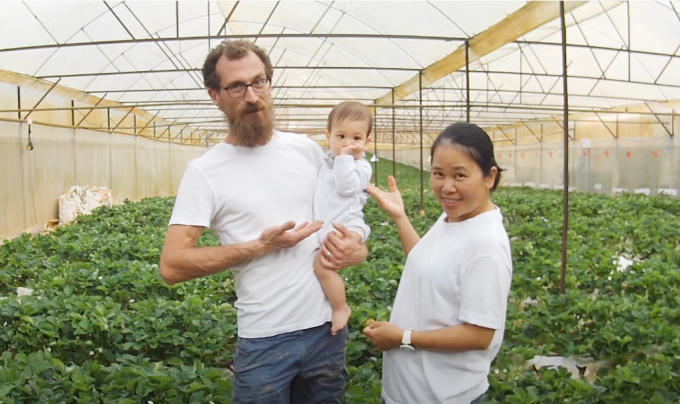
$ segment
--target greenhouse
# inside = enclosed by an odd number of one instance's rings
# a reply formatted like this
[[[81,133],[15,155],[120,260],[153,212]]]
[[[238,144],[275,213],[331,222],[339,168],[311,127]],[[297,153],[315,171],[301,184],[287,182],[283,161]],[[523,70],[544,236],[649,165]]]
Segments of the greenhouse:
[[[158,272],[176,198],[191,162],[224,145],[232,127],[207,88],[202,70],[209,52],[224,41],[245,40],[263,49],[274,67],[269,89],[275,129],[314,141],[325,153],[332,149],[326,134],[330,110],[343,101],[356,101],[368,107],[373,119],[365,156],[371,167],[370,182],[387,191],[388,175],[396,178],[411,225],[421,238],[445,211],[434,190],[432,144],[444,129],[456,122],[474,123],[488,134],[502,179],[490,198],[501,209],[511,248],[512,274],[502,345],[490,367],[484,403],[680,403],[680,236],[680,139],[680,1],[575,2],[541,1],[318,1],[0,1],[0,240],[0,403],[229,403],[235,394],[234,371],[237,340],[237,271],[226,271],[171,285]],[[382,403],[384,356],[361,331],[370,321],[389,322],[407,256],[397,227],[374,199],[368,198],[362,214],[370,230],[364,262],[340,272],[352,312],[347,329],[345,403]],[[197,234],[198,246],[224,246],[226,237],[213,229]],[[255,82],[245,85],[245,95],[256,94]],[[247,172],[234,170],[228,176],[247,178]],[[265,177],[252,188],[271,186]]]

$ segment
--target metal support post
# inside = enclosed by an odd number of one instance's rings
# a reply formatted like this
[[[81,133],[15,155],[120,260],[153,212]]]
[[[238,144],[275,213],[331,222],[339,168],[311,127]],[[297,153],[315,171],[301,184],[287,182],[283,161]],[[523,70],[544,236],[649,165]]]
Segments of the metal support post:
[[[424,192],[423,153],[423,115],[422,84],[422,70],[419,74],[419,108],[420,140],[420,204],[420,215],[424,217],[424,200],[423,196]]]
[[[562,71],[563,93],[563,155],[563,223],[561,261],[560,293],[564,295],[565,291],[567,260],[568,225],[569,221],[569,182],[568,159],[569,155],[568,142],[568,116],[569,112],[568,99],[567,72],[567,37],[564,1],[560,1],[559,5],[560,11],[561,32],[562,44]]]
[[[395,118],[395,104],[394,106],[395,98],[395,93],[393,88],[392,90],[392,146],[392,166],[393,176],[396,180],[396,139]]]
[[[469,71],[469,41],[465,41],[465,64],[466,86],[466,122],[470,124],[470,94]]]
[[[374,148],[374,157],[373,155],[374,163],[374,183],[378,185],[378,168],[377,145],[377,136],[378,138],[377,129],[377,109],[375,105],[375,100],[373,110],[374,114],[373,119],[373,126]]]

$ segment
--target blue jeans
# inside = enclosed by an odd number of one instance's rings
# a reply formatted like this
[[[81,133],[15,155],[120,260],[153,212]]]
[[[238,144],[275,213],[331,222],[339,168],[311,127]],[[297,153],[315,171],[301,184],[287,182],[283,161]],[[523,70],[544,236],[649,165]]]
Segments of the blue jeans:
[[[233,404],[289,404],[341,403],[347,373],[345,363],[348,331],[346,327],[334,337],[330,331],[330,322],[317,327],[264,338],[238,338],[234,364],[234,381]]]
[[[470,403],[471,404],[482,404],[485,393],[484,393]],[[386,404],[384,400],[384,398],[381,402],[382,404]]]
[[[478,398],[474,400],[469,404],[482,404],[485,393],[484,393],[478,397]]]

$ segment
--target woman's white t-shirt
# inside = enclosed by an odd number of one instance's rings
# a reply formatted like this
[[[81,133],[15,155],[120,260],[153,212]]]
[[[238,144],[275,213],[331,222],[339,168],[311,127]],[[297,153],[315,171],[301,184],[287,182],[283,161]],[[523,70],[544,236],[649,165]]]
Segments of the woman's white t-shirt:
[[[390,321],[401,328],[419,331],[435,330],[466,323],[497,330],[488,349],[456,353],[418,349],[411,351],[394,349],[384,353],[383,372],[383,397],[387,404],[439,403],[446,404],[468,404],[487,390],[490,365],[497,353],[503,340],[508,296],[512,277],[512,265],[510,245],[500,209],[495,209],[461,222],[447,223],[444,213],[409,253],[396,296]]]

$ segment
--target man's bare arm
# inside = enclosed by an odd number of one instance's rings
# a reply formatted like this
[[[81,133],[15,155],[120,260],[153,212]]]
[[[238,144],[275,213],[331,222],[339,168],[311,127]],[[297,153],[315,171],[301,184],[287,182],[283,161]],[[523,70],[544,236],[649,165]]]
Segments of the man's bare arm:
[[[160,262],[160,273],[165,283],[172,284],[218,273],[235,266],[246,264],[251,261],[281,249],[291,247],[320,229],[323,223],[316,221],[311,224],[303,223],[296,227],[294,222],[288,222],[283,225],[270,228],[264,231],[258,239],[242,243],[220,246],[195,247],[196,243],[205,227],[178,225],[170,226],[167,233]]]

